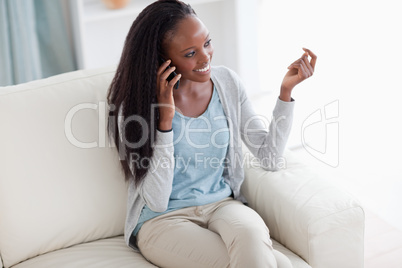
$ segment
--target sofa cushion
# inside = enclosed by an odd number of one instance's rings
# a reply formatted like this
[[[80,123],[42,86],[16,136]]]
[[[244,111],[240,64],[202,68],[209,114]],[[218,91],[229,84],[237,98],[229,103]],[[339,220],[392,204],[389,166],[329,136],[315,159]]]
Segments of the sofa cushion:
[[[67,268],[74,267],[97,268],[107,268],[116,267],[123,268],[134,267],[149,268],[156,267],[148,262],[140,253],[135,252],[125,244],[123,236],[110,238],[82,244],[51,252],[26,261],[13,267],[14,268],[39,268],[48,267]]]
[[[284,254],[285,256],[289,258],[289,259],[292,264],[293,268],[311,268],[311,266],[300,257],[278,242],[271,237],[271,239],[273,243],[273,248]]]
[[[82,244],[55,251],[33,258],[12,267],[13,268],[34,268],[53,267],[62,268],[66,267],[104,268],[117,267],[121,268],[130,267],[147,268],[156,267],[147,261],[141,254],[130,249],[124,242],[123,236],[110,238]],[[291,261],[294,268],[312,268],[299,257],[274,240],[273,241],[273,247],[286,255]]]
[[[121,235],[124,227],[127,188],[118,161],[116,150],[108,145],[105,132],[106,120],[105,96],[114,73],[114,68],[106,68],[100,70],[78,71],[28,83],[15,86],[0,88],[0,120],[1,124],[0,139],[0,251],[4,266],[8,267],[35,256],[84,242]]]

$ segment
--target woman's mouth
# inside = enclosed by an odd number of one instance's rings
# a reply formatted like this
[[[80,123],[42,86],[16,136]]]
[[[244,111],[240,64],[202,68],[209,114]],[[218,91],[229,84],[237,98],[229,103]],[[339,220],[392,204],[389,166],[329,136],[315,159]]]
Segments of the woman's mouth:
[[[207,65],[207,66],[201,69],[199,69],[193,70],[196,72],[204,73],[209,71],[210,69],[210,64]]]

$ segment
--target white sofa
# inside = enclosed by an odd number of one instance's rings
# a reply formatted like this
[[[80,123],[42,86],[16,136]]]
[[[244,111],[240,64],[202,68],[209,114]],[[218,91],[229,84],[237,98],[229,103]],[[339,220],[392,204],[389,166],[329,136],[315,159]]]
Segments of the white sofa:
[[[93,70],[78,71],[15,86],[0,88],[0,267],[26,268],[65,267],[155,267],[146,261],[141,255],[125,245],[122,237],[126,208],[126,188],[115,148],[109,146],[106,130],[107,107],[105,98],[108,87],[114,74],[114,67]],[[246,180],[242,189],[251,206],[259,212],[267,223],[274,241],[274,247],[288,256],[295,267],[335,268],[363,268],[364,212],[362,207],[352,196],[328,183],[324,174],[319,174],[289,151],[286,157],[288,168],[277,172],[267,172],[254,167],[246,168]]]

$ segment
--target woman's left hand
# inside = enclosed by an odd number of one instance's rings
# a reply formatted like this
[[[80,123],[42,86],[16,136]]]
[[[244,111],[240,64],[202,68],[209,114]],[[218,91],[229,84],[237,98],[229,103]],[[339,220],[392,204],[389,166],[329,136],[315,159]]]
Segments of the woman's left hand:
[[[302,57],[297,60],[291,64],[288,68],[289,70],[286,74],[282,81],[281,90],[279,98],[284,101],[291,101],[291,93],[294,87],[301,82],[306,79],[312,76],[314,72],[315,64],[316,64],[317,56],[311,51],[309,49],[303,48],[305,52]],[[309,61],[308,56],[312,59]]]

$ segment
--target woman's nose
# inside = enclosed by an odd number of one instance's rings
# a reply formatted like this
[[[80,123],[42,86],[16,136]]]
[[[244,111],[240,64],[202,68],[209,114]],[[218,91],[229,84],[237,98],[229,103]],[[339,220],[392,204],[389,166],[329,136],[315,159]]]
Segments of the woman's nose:
[[[209,53],[206,51],[205,50],[203,54],[201,58],[200,56],[200,62],[204,63],[208,63],[210,61],[210,57],[211,57]]]

